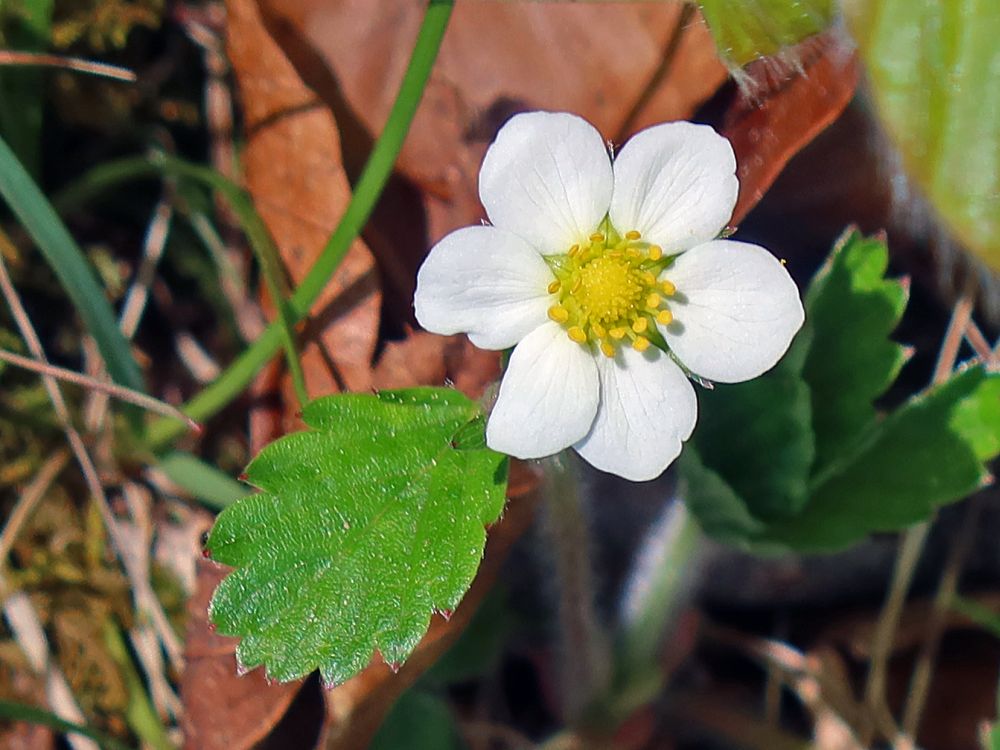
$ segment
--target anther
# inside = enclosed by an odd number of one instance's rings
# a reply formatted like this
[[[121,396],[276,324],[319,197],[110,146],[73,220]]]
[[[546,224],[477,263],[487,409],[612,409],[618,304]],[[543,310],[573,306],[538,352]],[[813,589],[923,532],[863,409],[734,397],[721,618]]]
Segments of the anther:
[[[558,323],[564,323],[568,321],[570,316],[569,312],[566,308],[556,304],[548,309],[548,315],[550,319]]]
[[[631,230],[625,233],[625,239],[633,241],[640,239],[641,235],[639,231],[635,230]]]
[[[676,287],[673,283],[668,280],[665,280],[660,283],[660,287],[667,296],[673,296],[676,292]]]
[[[648,349],[650,342],[646,337],[638,336],[632,343],[633,349],[639,352],[642,352]]]
[[[609,334],[613,339],[620,340],[624,338],[626,334],[626,329],[623,327],[618,327],[610,329]]]
[[[661,259],[663,254],[661,246],[654,245],[649,247],[648,251],[648,255],[649,259],[653,261],[657,261]]]
[[[669,325],[673,320],[673,316],[670,310],[665,309],[660,311],[657,315],[657,322],[662,325]]]
[[[603,354],[609,358],[614,358],[615,354],[615,349],[613,345],[606,341],[602,341],[600,345],[600,349]]]
[[[598,232],[593,234],[589,238],[591,242],[595,244],[599,244],[604,242],[605,238],[603,234]]]
[[[579,343],[584,343],[588,340],[586,334],[580,326],[573,326],[567,329],[567,334],[572,341]]]
[[[580,248],[579,244],[575,244],[569,249],[568,254],[570,257],[574,256],[579,252]]]
[[[653,309],[658,308],[661,302],[661,298],[659,294],[653,292],[648,295],[645,301],[648,308]]]
[[[548,285],[547,290],[549,294],[555,293],[559,291],[561,287],[561,283],[559,280],[555,280]]]
[[[648,319],[644,317],[640,317],[635,320],[632,325],[632,330],[638,333],[642,333],[646,331],[648,327]]]
[[[606,329],[598,323],[592,321],[591,328],[595,336],[602,339],[606,337],[607,333]]]

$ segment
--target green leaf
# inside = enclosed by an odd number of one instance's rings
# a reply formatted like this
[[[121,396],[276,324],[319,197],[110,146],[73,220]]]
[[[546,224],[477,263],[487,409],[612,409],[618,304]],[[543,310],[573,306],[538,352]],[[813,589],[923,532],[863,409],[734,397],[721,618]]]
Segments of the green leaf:
[[[844,12],[864,60],[873,98],[890,134],[901,153],[905,167],[961,242],[987,260],[995,269],[1000,268],[1000,212],[996,198],[1000,193],[1000,88],[997,84],[997,72],[1000,68],[1000,5],[993,0],[853,0],[844,3]]]
[[[501,587],[494,587],[479,606],[471,621],[456,641],[441,658],[437,660],[421,678],[421,684],[444,688],[454,683],[471,681],[491,672],[500,660],[507,637],[513,625],[514,618],[508,606],[508,596]]]
[[[169,479],[189,492],[210,507],[220,510],[234,503],[246,494],[246,487],[222,472],[193,455],[182,451],[171,451],[160,457],[158,463],[159,467]]]
[[[289,435],[267,446],[249,466],[246,480],[263,491],[240,501],[221,513],[207,543],[213,559],[238,568],[216,589],[209,615],[222,634],[242,636],[236,655],[245,668],[265,664],[269,674],[279,680],[295,679],[318,667],[327,683],[341,683],[365,667],[376,648],[389,664],[404,662],[426,630],[433,610],[454,610],[479,567],[485,541],[485,525],[496,520],[504,504],[506,458],[488,449],[455,442],[456,435],[482,415],[478,406],[460,393],[446,389],[422,388],[369,395],[347,394],[318,399],[306,407],[302,418],[312,430]]]
[[[2,65],[0,69],[0,100],[4,105],[0,110],[0,133],[10,144],[30,174],[37,178],[41,171],[41,143],[45,86],[44,71],[34,66],[24,65]],[[49,45],[54,0],[30,0],[30,2],[0,4],[0,20],[3,24],[4,48],[26,52],[44,52]]]
[[[695,445],[687,445],[678,463],[685,486],[684,500],[689,510],[706,534],[722,542],[739,543],[762,532],[766,525],[750,513],[745,502],[721,476],[705,466]]]
[[[995,637],[1000,639],[1000,615],[992,610],[972,599],[956,595],[953,599],[951,605],[952,609],[968,618]]]
[[[36,244],[71,299],[89,333],[93,336],[107,367],[108,372],[115,381],[134,390],[145,392],[143,380],[128,343],[120,331],[111,308],[84,255],[59,218],[46,198],[5,142],[0,138],[0,193]]]
[[[697,4],[701,9],[721,56],[732,66],[741,66],[758,58],[771,55],[827,28],[833,20],[836,10],[834,0],[698,0]]]
[[[901,282],[884,278],[888,263],[888,251],[883,240],[865,238],[855,230],[848,230],[838,242],[830,258],[814,279],[806,296],[807,319],[814,335],[803,369],[812,397],[812,424],[816,434],[816,465],[819,470],[850,450],[853,444],[875,421],[874,400],[888,389],[906,360],[905,348],[887,339],[897,325],[907,304],[907,289]]]
[[[804,511],[797,517],[770,525],[758,539],[800,550],[825,551],[842,548],[876,531],[895,531],[927,519],[939,506],[961,499],[980,487],[988,475],[983,461],[995,456],[1000,445],[1000,422],[993,417],[996,402],[1000,397],[1000,376],[986,373],[976,366],[911,401],[887,417],[839,470],[820,478]]]
[[[463,746],[450,710],[442,698],[415,687],[407,691],[399,698],[374,738],[369,750],[398,750],[403,747],[412,750],[460,750]]]
[[[65,734],[75,734],[92,739],[99,745],[107,750],[132,750],[128,744],[83,725],[65,720],[53,713],[38,707],[4,700],[0,700],[0,718],[9,721],[22,721],[49,727],[53,731]]]
[[[797,513],[808,499],[808,482],[815,451],[811,422],[809,388],[801,377],[804,356],[809,348],[810,331],[806,328],[796,339],[791,350],[773,370],[754,380],[738,384],[717,384],[713,390],[699,394],[699,421],[693,439],[705,468],[724,478],[728,488],[746,504],[744,512],[760,519],[777,518]],[[703,524],[705,507],[698,503],[692,510]],[[734,504],[730,497],[723,505],[728,508]]]

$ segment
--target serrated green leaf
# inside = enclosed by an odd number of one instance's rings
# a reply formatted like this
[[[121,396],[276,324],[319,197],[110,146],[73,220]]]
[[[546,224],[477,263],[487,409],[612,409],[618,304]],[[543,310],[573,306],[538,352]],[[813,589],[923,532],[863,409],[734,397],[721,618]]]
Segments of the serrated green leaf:
[[[802,551],[828,551],[842,548],[874,532],[898,530],[927,519],[937,507],[963,498],[978,488],[986,476],[983,460],[994,457],[1000,444],[1000,422],[992,417],[1000,394],[998,378],[975,366],[899,408],[874,430],[852,459],[835,472],[819,479],[808,505],[798,517],[770,525],[758,540]]]
[[[996,76],[1000,66],[1000,5],[994,0],[850,0],[844,3],[845,17],[857,41],[871,86],[872,96],[907,169],[963,244],[985,258],[995,269],[1000,268],[1000,91]]]
[[[720,54],[730,65],[741,66],[756,59],[773,54],[827,28],[833,20],[836,10],[833,0],[698,0],[698,4],[706,20]]]
[[[883,278],[888,265],[888,252],[883,240],[865,238],[855,230],[849,230],[838,242],[832,254],[812,283],[806,296],[807,318],[813,337],[802,373],[810,388],[812,403],[812,425],[816,435],[816,470],[820,471],[839,457],[849,452],[854,444],[874,423],[876,415],[873,403],[893,382],[906,359],[904,348],[887,338],[897,325],[907,304],[908,292],[900,282]]]
[[[249,466],[246,480],[263,491],[240,501],[220,515],[207,543],[213,559],[238,568],[216,589],[209,615],[222,634],[242,636],[236,656],[248,668],[264,664],[272,678],[290,681],[319,667],[325,681],[339,684],[365,667],[376,649],[389,664],[404,661],[425,633],[432,611],[455,609],[479,567],[485,541],[485,525],[495,521],[504,505],[505,457],[485,448],[455,447],[453,438],[482,414],[476,404],[454,390],[423,388],[370,395],[346,394],[319,399],[307,405],[302,418],[312,430],[289,435],[267,446]]]
[[[714,390],[701,393],[699,400],[699,420],[693,439],[704,467],[723,477],[733,493],[745,503],[745,513],[762,520],[784,517],[798,512],[808,499],[809,476],[815,451],[811,422],[809,389],[801,375],[804,357],[809,348],[810,330],[805,328],[797,338],[790,351],[774,369],[759,378],[744,383],[715,385]],[[704,525],[699,503],[692,511]]]

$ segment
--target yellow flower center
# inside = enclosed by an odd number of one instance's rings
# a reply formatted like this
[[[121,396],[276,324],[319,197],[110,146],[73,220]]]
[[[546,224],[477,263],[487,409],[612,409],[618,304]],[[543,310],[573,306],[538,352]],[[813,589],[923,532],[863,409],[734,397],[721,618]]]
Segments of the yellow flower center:
[[[620,237],[610,227],[607,233],[595,233],[584,246],[575,245],[564,255],[547,258],[556,278],[549,286],[548,292],[559,295],[559,302],[548,310],[549,318],[563,326],[572,340],[582,344],[594,343],[607,357],[614,357],[618,343],[628,342],[636,351],[644,351],[650,346],[651,338],[661,339],[654,323],[666,325],[672,321],[672,315],[664,299],[677,291],[672,283],[658,278],[659,274],[669,263],[659,246],[641,241],[640,233],[633,230]]]

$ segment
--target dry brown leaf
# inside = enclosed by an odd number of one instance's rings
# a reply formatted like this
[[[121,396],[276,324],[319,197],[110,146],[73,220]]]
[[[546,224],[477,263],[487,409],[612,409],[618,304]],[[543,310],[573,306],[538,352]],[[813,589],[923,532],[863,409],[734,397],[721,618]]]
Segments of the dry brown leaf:
[[[264,27],[254,0],[231,0],[227,4],[227,47],[238,84],[247,140],[243,155],[246,183],[257,208],[273,236],[293,282],[299,283],[322,249],[350,199],[350,186],[340,160],[339,134],[332,114],[303,83]],[[309,393],[319,395],[341,390],[367,390],[370,386],[370,362],[376,346],[380,293],[374,262],[363,242],[357,241],[318,300],[305,331],[302,358]],[[282,421],[283,432],[295,424],[293,414]]]
[[[237,675],[235,653],[236,639],[218,636],[210,629],[207,616],[208,603],[216,587],[230,570],[212,562],[200,561],[198,568],[196,592],[188,604],[189,619],[185,647],[186,664],[181,683],[181,697],[185,710],[183,724],[186,748],[190,750],[247,750],[266,736],[282,717],[303,683],[268,684],[261,669],[242,676]]]
[[[797,61],[803,72],[790,71],[779,66],[776,74],[773,62],[765,60],[750,64],[745,72],[756,84],[754,97],[748,98],[734,87],[732,100],[725,112],[720,130],[732,143],[737,157],[740,192],[731,222],[735,226],[760,200],[791,158],[828,126],[841,114],[853,96],[859,78],[859,66],[856,54],[845,47],[837,32],[831,31],[811,38],[798,46]]]

